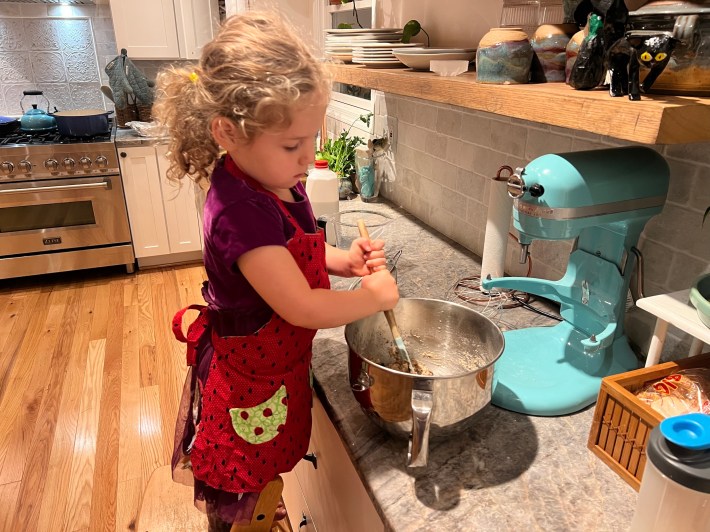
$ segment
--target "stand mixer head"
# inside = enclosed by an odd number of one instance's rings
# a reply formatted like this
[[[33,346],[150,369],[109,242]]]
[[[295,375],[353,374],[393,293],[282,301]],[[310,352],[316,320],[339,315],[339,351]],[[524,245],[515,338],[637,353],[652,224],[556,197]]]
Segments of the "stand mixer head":
[[[507,277],[483,280],[483,289],[503,288],[535,294],[560,303],[561,323],[553,327],[537,327],[505,332],[506,348],[497,364],[492,403],[514,411],[539,415],[556,415],[574,412],[595,401],[601,380],[604,376],[637,368],[638,364],[623,331],[626,297],[635,259],[634,248],[647,221],[662,210],[668,190],[669,170],[667,163],[655,150],[643,147],[625,147],[601,150],[543,155],[516,172],[508,179],[508,193],[514,198],[513,215],[521,246],[521,263],[527,258],[528,247],[533,240],[576,240],[565,275],[558,281],[521,277]]]

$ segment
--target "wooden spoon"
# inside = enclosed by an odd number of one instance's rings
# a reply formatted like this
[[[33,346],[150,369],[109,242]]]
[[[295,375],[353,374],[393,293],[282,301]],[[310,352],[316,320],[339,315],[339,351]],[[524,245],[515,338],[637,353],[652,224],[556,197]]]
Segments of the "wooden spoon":
[[[412,361],[407,350],[398,327],[393,310],[386,310],[384,313],[391,331],[395,345],[400,358],[406,361],[409,369],[409,372],[413,374],[415,373]],[[370,239],[369,233],[365,225],[363,220],[357,220],[360,236],[365,238]]]

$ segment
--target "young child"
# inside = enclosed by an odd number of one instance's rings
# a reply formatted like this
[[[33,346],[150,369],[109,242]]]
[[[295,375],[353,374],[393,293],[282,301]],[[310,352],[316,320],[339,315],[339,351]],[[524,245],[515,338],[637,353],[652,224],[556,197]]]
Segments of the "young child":
[[[207,307],[191,306],[201,313],[183,337],[181,310],[172,323],[177,338],[188,343],[188,363],[191,367],[179,413],[173,462],[174,480],[194,481],[196,503],[207,512],[210,530],[229,530],[232,523],[249,522],[260,491],[279,474],[291,470],[307,451],[310,436],[312,392],[310,381],[311,345],[317,329],[340,326],[396,305],[399,295],[394,278],[387,272],[383,241],[356,240],[348,251],[327,246],[317,225],[300,179],[314,159],[315,138],[322,124],[331,85],[323,65],[314,58],[296,35],[275,16],[251,12],[228,19],[215,39],[203,48],[201,60],[194,68],[174,68],[160,74],[155,114],[170,130],[170,178],[180,179],[187,175],[198,181],[210,178],[204,211],[204,262],[209,282],[202,287]],[[328,274],[363,277],[360,289],[349,291],[331,291]],[[286,515],[282,507],[275,518]]]

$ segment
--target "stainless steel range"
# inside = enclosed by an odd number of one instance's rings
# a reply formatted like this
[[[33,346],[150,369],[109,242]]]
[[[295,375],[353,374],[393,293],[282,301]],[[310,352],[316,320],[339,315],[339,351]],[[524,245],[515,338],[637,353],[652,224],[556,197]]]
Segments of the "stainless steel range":
[[[0,279],[96,267],[125,264],[129,274],[134,270],[134,257],[122,183],[114,140],[115,135],[112,127],[109,133],[85,139],[63,137],[53,132],[26,134],[18,132],[0,138]]]

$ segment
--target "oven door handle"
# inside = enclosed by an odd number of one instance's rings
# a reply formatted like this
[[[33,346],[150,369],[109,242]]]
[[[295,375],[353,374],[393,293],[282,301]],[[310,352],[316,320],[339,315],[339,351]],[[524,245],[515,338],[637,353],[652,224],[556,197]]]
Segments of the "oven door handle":
[[[0,190],[0,195],[6,195],[26,193],[48,192],[68,190],[88,189],[99,188],[106,190],[111,190],[111,180],[105,180],[98,183],[88,183],[65,185],[49,186],[37,187],[14,189]]]

